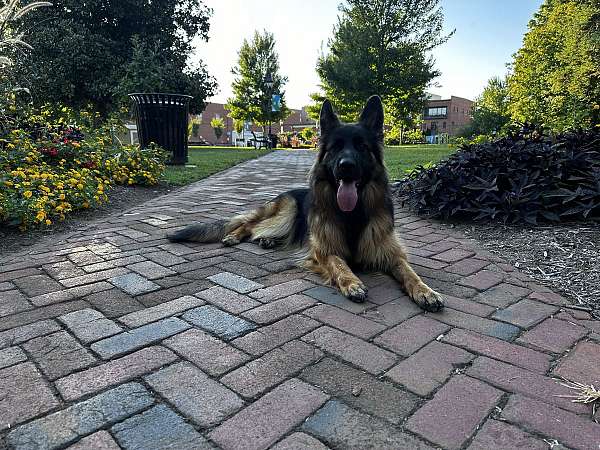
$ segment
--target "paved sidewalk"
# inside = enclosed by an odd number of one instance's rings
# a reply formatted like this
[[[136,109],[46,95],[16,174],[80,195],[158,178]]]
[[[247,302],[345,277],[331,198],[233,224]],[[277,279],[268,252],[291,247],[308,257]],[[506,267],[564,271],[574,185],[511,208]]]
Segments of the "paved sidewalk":
[[[167,231],[188,223],[226,217],[259,204],[284,190],[303,184],[314,155],[305,151],[271,153],[131,210],[39,244],[23,252],[0,257],[0,449],[208,449],[324,449],[328,448],[379,449],[491,449],[600,448],[600,426],[592,419],[592,408],[559,396],[572,393],[552,379],[559,377],[600,386],[600,323],[583,313],[561,308],[565,299],[534,283],[497,258],[477,248],[445,225],[429,222],[397,209],[397,224],[418,273],[445,296],[448,307],[441,313],[424,313],[411,303],[391,278],[380,274],[361,274],[370,291],[367,304],[350,303],[312,275],[295,268],[292,254],[245,243],[229,249],[219,245],[171,244],[164,237]]]

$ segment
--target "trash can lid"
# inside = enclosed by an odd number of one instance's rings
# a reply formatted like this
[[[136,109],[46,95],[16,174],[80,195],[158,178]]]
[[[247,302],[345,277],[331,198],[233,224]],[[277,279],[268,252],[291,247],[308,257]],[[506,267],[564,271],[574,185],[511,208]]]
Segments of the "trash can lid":
[[[189,95],[182,94],[162,93],[131,93],[127,95],[135,102],[139,104],[165,103],[172,104],[188,104],[193,97]]]

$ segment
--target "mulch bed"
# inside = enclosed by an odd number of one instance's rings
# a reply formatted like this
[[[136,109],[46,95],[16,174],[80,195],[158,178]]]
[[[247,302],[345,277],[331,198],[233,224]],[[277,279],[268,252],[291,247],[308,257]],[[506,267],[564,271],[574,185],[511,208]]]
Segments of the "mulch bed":
[[[589,308],[596,318],[600,320],[600,222],[575,223],[534,227],[525,225],[513,226],[505,226],[497,224],[452,224],[455,228],[476,241],[490,252],[498,255],[527,275],[561,294],[583,309]]]
[[[166,194],[178,188],[166,185],[156,185],[158,186],[146,187],[136,186],[132,187],[116,186],[109,193],[109,202],[99,208],[79,211],[70,216],[65,222],[59,223],[47,228],[31,230],[24,232],[19,231],[18,228],[9,228],[0,226],[0,256],[4,256],[21,250],[36,243],[42,239],[51,235],[76,229],[84,224],[143,203],[155,197]]]

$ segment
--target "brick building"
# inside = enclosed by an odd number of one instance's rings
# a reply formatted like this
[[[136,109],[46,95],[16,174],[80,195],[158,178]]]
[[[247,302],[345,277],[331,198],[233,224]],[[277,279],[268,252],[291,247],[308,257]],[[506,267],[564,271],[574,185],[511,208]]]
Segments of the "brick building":
[[[464,98],[453,96],[449,99],[442,99],[437,96],[431,96],[427,102],[423,112],[423,121],[421,128],[427,136],[435,136],[445,134],[449,136],[454,136],[466,125],[472,120],[472,109],[474,102]]]
[[[233,120],[228,115],[228,111],[225,109],[223,104],[215,103],[208,103],[206,107],[202,113],[195,115],[192,119],[199,122],[199,127],[198,132],[192,135],[190,139],[191,145],[195,142],[202,141],[208,142],[212,145],[218,144],[225,145],[229,145],[230,141],[231,132],[233,129]],[[225,126],[223,133],[219,140],[217,141],[214,131],[210,124],[211,121],[216,118],[220,118],[224,120]]]
[[[224,104],[216,103],[208,103],[204,111],[193,117],[200,123],[197,134],[196,132],[190,140],[191,144],[201,141],[207,142],[211,145],[219,144],[222,145],[234,145],[231,139],[233,128],[233,119],[229,117]],[[290,109],[291,113],[285,121],[279,122],[273,122],[271,127],[272,133],[276,134],[282,132],[300,131],[305,128],[310,127],[316,127],[316,122],[309,117],[304,107],[303,109]],[[225,128],[222,137],[217,141],[214,131],[209,122],[215,118],[222,118],[225,124]],[[252,131],[262,131],[262,127],[252,126]]]

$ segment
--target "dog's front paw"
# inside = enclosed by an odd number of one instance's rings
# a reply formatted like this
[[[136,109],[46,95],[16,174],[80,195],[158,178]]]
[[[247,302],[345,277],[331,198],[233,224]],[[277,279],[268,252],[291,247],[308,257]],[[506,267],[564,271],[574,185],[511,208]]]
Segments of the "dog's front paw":
[[[222,240],[222,243],[226,246],[231,246],[236,245],[240,243],[240,240],[236,237],[235,236],[230,234],[230,235],[225,236]]]
[[[429,312],[439,312],[444,306],[444,302],[441,295],[423,283],[421,283],[409,292],[409,295],[416,304],[423,309]]]
[[[275,247],[277,243],[275,240],[267,238],[260,238],[258,241],[259,248],[260,247],[264,249],[271,249]]]
[[[353,282],[345,286],[340,286],[340,290],[344,296],[345,296],[350,300],[357,303],[362,303],[366,301],[368,294],[367,288],[360,282]]]

